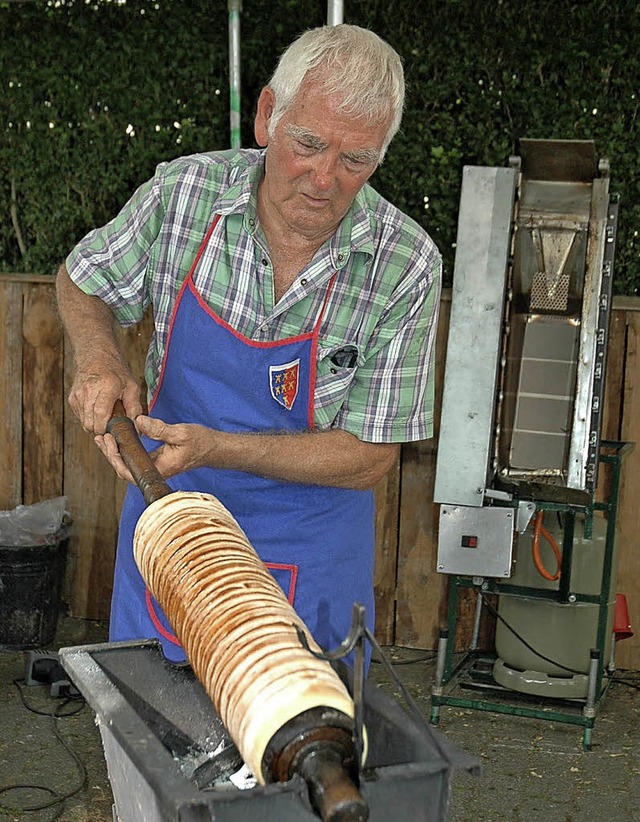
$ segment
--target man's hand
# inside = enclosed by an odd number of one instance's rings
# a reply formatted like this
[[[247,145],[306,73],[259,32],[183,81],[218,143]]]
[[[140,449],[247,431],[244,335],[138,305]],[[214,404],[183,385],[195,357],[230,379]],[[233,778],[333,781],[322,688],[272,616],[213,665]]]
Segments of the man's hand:
[[[133,419],[143,411],[140,396],[140,387],[129,370],[120,361],[104,356],[99,361],[79,363],[69,397],[70,406],[86,431],[99,435],[104,434],[116,400],[121,399],[127,415]]]
[[[143,415],[138,415],[135,420],[137,430],[151,439],[162,441],[162,445],[149,454],[158,472],[165,478],[206,465],[207,442],[215,436],[216,432],[199,425],[191,424],[181,424],[169,425],[161,420]],[[96,435],[94,440],[119,477],[131,483],[134,481],[121,456],[115,439],[111,434]]]

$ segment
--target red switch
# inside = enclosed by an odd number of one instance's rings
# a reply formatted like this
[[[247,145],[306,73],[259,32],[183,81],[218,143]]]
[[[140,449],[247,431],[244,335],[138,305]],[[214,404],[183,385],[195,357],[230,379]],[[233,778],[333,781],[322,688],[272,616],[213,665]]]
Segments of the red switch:
[[[475,535],[463,535],[461,541],[462,547],[469,548],[478,548],[478,537]]]

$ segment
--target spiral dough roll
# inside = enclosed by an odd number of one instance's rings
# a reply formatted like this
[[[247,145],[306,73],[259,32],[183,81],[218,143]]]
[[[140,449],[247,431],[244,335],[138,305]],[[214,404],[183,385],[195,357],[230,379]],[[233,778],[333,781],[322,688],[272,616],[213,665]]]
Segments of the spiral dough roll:
[[[320,650],[230,512],[213,495],[195,492],[175,492],[152,503],[143,511],[134,533],[134,554],[140,573],[171,624],[196,675],[210,697],[227,730],[258,782],[265,783],[261,762],[270,739],[284,724],[305,710],[327,706],[354,718],[353,703],[347,690],[328,662],[315,658],[301,646],[295,626],[302,628],[313,651]]]

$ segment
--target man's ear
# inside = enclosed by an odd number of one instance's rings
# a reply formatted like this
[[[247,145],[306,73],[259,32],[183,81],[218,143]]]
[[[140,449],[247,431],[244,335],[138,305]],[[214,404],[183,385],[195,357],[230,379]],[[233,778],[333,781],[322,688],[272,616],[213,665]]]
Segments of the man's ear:
[[[271,88],[267,86],[262,89],[257,104],[257,108],[254,123],[254,134],[257,144],[262,147],[267,146],[269,141],[268,127],[275,107],[275,97]]]

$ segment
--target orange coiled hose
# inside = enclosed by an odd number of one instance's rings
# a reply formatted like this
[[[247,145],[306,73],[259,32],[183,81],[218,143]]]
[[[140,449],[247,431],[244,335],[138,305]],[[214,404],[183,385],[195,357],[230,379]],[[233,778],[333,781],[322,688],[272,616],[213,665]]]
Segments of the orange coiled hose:
[[[535,567],[542,577],[550,581],[555,581],[559,579],[561,575],[562,554],[554,538],[543,525],[543,511],[539,511],[536,516],[534,524],[534,529],[532,545],[532,556]],[[541,535],[545,538],[551,547],[554,553],[557,565],[556,571],[553,575],[545,568],[540,555],[540,539]]]
[[[333,708],[354,719],[353,702],[345,686],[327,661],[316,658],[302,647],[295,626],[305,631],[311,650],[320,650],[229,511],[212,495],[194,492],[174,492],[153,502],[142,513],[134,534],[134,555],[143,578],[164,611],[186,653],[195,674],[207,692],[227,730],[253,774],[263,785],[267,777],[262,771],[262,759],[271,738],[286,723],[304,711],[320,707]]]

